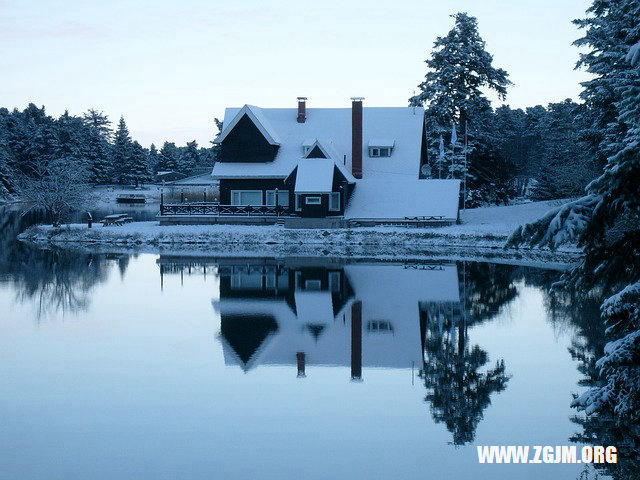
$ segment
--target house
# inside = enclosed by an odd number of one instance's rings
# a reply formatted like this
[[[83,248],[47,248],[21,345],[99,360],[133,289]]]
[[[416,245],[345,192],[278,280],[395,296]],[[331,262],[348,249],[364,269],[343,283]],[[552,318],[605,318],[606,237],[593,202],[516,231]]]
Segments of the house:
[[[421,167],[426,164],[426,147],[424,143],[424,110],[420,107],[363,107],[363,98],[352,98],[351,108],[307,108],[307,98],[299,97],[297,108],[262,108],[250,105],[226,109],[223,129],[215,141],[219,146],[219,154],[211,175],[212,181],[219,181],[220,205],[276,207],[277,213],[300,218],[323,219],[337,218],[371,224],[417,220],[445,223],[457,222],[460,185],[459,180],[433,180],[420,178]]]

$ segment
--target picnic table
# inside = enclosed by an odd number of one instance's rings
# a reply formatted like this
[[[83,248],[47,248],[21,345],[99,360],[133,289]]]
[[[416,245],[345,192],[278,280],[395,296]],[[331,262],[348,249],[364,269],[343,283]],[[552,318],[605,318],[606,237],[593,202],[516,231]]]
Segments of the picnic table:
[[[109,215],[104,217],[102,221],[103,226],[116,225],[116,226],[121,225],[128,223],[133,222],[133,218],[126,214],[115,214]]]

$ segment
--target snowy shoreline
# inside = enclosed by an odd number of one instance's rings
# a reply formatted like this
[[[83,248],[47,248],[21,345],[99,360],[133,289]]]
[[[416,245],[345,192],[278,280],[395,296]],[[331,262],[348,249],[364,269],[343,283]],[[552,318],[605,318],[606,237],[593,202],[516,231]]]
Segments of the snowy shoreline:
[[[104,248],[123,247],[147,253],[170,253],[176,251],[197,251],[220,255],[259,256],[286,255],[356,257],[372,257],[390,259],[421,259],[441,256],[461,258],[520,259],[535,263],[573,263],[582,253],[571,245],[553,252],[547,249],[504,249],[505,241],[518,225],[535,220],[552,208],[556,207],[566,201],[548,201],[509,206],[480,208],[461,212],[462,224],[433,228],[380,227],[345,229],[286,229],[280,226],[252,225],[183,225],[161,226],[156,221],[131,223],[120,226],[102,227],[99,223],[90,229],[84,224],[73,224],[58,228],[47,225],[33,226],[17,237],[21,240],[38,245],[51,245],[64,248]]]
[[[572,263],[580,253],[577,249],[569,248],[555,252],[539,249],[503,249],[504,244],[508,236],[507,232],[465,232],[464,225],[439,228],[413,228],[387,227],[344,229],[287,229],[277,226],[193,225],[159,226],[158,222],[135,222],[117,227],[105,227],[99,226],[89,229],[86,225],[74,224],[59,228],[43,225],[32,227],[18,236],[20,240],[39,245],[51,245],[65,248],[126,247],[150,253],[174,252],[180,250],[247,256],[278,256],[282,255],[368,257],[392,259],[421,259],[437,256],[464,258],[478,258],[526,259],[534,263]]]

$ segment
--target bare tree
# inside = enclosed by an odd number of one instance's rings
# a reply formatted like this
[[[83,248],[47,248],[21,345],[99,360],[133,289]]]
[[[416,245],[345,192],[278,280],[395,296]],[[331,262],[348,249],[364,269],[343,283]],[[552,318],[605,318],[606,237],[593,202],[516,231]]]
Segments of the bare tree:
[[[92,206],[93,200],[88,181],[88,171],[84,166],[73,160],[63,158],[52,160],[41,161],[30,176],[21,175],[16,185],[18,193],[26,202],[30,203],[32,208],[43,209],[51,218],[53,226],[60,226],[66,214],[74,210],[87,210]]]

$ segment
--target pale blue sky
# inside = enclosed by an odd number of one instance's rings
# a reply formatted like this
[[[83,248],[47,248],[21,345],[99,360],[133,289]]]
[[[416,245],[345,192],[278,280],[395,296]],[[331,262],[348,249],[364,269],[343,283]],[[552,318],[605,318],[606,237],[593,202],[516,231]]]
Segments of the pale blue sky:
[[[586,0],[498,0],[466,1],[397,0],[384,2],[335,0],[310,2],[300,0],[262,1],[103,1],[26,1],[0,0],[0,106],[23,108],[30,102],[46,106],[49,113],[57,116],[67,108],[76,115],[91,107],[103,110],[115,122],[123,114],[134,137],[145,145],[169,140],[182,144],[194,138],[203,145],[214,136],[213,117],[223,117],[224,107],[250,103],[262,106],[294,107],[297,95],[309,96],[309,106],[349,106],[350,96],[366,96],[366,106],[403,106],[426,72],[424,63],[437,36],[445,34],[452,26],[450,14],[464,10],[478,18],[480,31],[497,66],[507,69],[515,86],[510,89],[506,103],[519,108],[577,97],[586,73],[573,70],[579,51],[570,44],[581,35],[570,22],[583,15],[590,2]]]

